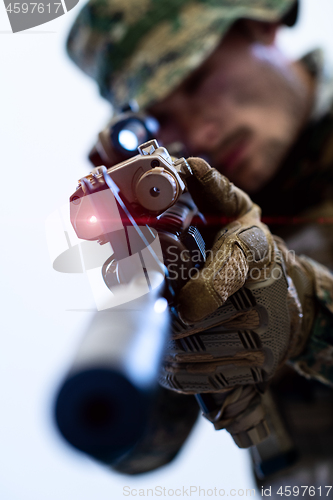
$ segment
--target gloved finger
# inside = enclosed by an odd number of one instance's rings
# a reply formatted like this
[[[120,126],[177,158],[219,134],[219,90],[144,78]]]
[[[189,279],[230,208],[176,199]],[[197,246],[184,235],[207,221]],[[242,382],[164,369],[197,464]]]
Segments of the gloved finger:
[[[253,205],[252,201],[246,193],[232,184],[228,179],[213,168],[203,159],[190,156],[187,160],[192,170],[194,175],[187,180],[188,188],[193,199],[200,210],[204,213],[210,212],[228,217],[238,217],[243,215],[250,211]]]
[[[227,299],[241,288],[245,283],[249,269],[249,265],[244,253],[239,246],[233,242],[226,241],[219,249],[219,254],[214,254],[206,263],[205,267],[182,288],[179,294],[179,298],[178,312],[182,320],[187,324],[198,322],[213,312],[224,303]]]
[[[171,373],[195,373],[203,375],[208,375],[211,373],[215,373],[216,369],[220,367],[232,365],[236,367],[246,366],[249,367],[262,367],[265,360],[265,354],[259,349],[246,352],[237,352],[232,356],[215,357],[211,354],[199,354],[187,353],[179,354],[173,357],[166,356],[164,360],[164,366],[165,370]]]
[[[166,388],[189,394],[202,393],[220,392],[238,385],[254,384],[263,381],[264,373],[262,369],[265,362],[265,353],[257,349],[232,356],[216,357],[213,361],[199,362],[183,362],[171,360],[166,358],[163,362],[159,376],[159,383]]]
[[[251,270],[250,278],[260,279],[261,271],[272,261],[274,241],[267,227],[259,222],[260,216],[260,209],[254,203],[250,211],[226,227],[219,233],[211,251],[209,251],[207,260],[202,270],[197,272],[192,278],[182,289],[179,294],[178,310],[181,317],[188,324],[198,322],[213,312],[244,285]]]

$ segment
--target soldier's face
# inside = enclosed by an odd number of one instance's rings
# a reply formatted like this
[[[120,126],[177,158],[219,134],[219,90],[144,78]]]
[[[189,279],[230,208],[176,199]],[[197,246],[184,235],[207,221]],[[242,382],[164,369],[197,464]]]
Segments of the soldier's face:
[[[303,119],[301,101],[305,89],[294,68],[273,45],[264,45],[249,39],[240,29],[231,29],[215,52],[175,90],[163,100],[153,105],[148,111],[159,120],[161,127],[158,138],[166,145],[178,140],[184,143],[188,155],[201,156],[237,185],[248,192],[255,192],[265,185],[274,175],[299,131],[300,125]]]

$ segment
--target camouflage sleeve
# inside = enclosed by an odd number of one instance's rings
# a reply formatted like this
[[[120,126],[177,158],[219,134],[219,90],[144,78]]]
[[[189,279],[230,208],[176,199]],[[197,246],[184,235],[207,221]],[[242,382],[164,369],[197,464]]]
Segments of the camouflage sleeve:
[[[160,387],[158,391],[157,395],[144,436],[140,440],[133,449],[124,456],[115,464],[112,467],[115,471],[126,474],[139,474],[153,470],[167,464],[174,459],[182,447],[190,433],[195,423],[198,416],[199,408],[194,396],[181,394]]]
[[[324,383],[333,387],[333,275],[328,269],[309,258],[301,257],[306,260],[313,270],[315,290],[316,312],[310,336],[306,346],[302,353],[298,356],[289,361],[291,365],[301,374],[308,378],[314,378]]]

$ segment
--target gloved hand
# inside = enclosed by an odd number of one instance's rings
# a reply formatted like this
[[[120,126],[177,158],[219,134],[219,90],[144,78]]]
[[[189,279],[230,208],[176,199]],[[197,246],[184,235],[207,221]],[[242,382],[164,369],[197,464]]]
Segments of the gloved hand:
[[[263,420],[264,412],[260,405],[260,396],[278,368],[288,359],[300,353],[306,344],[314,317],[313,285],[313,273],[308,263],[287,250],[282,240],[273,237],[267,226],[260,221],[261,209],[251,201],[249,197],[203,160],[198,158],[187,159],[195,175],[188,187],[195,202],[204,214],[208,210],[216,216],[226,216],[235,219],[216,235],[215,243],[209,252],[204,268],[183,287],[179,295],[178,313],[180,320],[174,320],[172,339],[168,343],[160,381],[164,387],[188,394],[207,393],[222,393],[219,408],[204,415],[212,421],[217,429],[225,427],[235,436],[254,428]],[[245,436],[235,439],[241,447],[255,444]]]

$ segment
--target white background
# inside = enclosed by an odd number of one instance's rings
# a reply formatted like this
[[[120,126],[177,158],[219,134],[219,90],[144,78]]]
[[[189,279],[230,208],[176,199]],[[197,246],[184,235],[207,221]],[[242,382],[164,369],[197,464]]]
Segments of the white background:
[[[86,174],[89,167],[85,157],[97,134],[110,116],[109,105],[100,99],[95,85],[82,75],[68,60],[64,50],[65,37],[80,7],[75,7],[72,12],[40,27],[13,35],[2,3],[0,3],[0,116],[1,284],[0,415],[0,500],[117,500],[123,498],[122,488],[127,485],[133,488],[152,488],[158,485],[170,488],[197,486],[204,488],[244,489],[253,487],[246,451],[238,450],[225,431],[215,432],[210,424],[202,419],[179,457],[171,465],[153,473],[134,478],[117,475],[70,449],[56,433],[52,420],[52,402],[56,388],[69,364],[90,313],[71,312],[67,309],[86,307],[91,300],[89,288],[84,276],[59,274],[53,271],[47,249],[44,226],[49,214],[65,203],[75,188],[77,179]],[[278,41],[291,56],[295,57],[316,46],[326,46],[329,59],[333,62],[333,39],[332,32],[333,0],[307,0],[302,3],[301,19],[297,28],[283,31]]]

